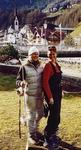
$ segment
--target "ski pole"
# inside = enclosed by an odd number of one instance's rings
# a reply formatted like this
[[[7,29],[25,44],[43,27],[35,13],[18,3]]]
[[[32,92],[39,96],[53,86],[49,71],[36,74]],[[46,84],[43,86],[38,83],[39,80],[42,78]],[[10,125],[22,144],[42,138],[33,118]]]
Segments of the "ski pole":
[[[21,139],[21,119],[20,121],[21,113],[21,99],[19,95],[19,136]]]
[[[28,150],[29,146],[29,131],[28,120],[29,116],[28,115],[27,102],[28,96],[26,92],[27,92],[27,85],[26,83],[24,90],[24,108],[26,119],[26,125],[27,137],[26,150]]]

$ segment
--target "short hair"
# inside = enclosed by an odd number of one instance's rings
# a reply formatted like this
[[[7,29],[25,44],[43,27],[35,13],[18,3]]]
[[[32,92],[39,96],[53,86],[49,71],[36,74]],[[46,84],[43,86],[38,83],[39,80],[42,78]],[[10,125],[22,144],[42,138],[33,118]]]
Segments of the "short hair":
[[[50,51],[54,51],[56,54],[57,50],[55,46],[50,46],[52,47],[48,47],[49,52]]]

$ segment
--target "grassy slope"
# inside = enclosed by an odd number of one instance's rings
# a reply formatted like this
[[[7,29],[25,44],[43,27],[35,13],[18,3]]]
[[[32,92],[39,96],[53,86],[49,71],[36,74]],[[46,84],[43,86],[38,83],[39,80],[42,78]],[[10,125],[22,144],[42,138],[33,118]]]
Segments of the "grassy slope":
[[[81,125],[80,121],[81,123],[80,119],[81,121],[80,117],[81,119],[80,113],[81,115],[81,96],[77,96],[76,94],[76,96],[72,96],[70,95],[69,97],[65,97],[62,102],[62,108],[61,121],[61,125],[60,123],[61,129],[61,137],[66,141],[74,145],[81,147],[81,141],[80,143],[81,135]]]
[[[15,77],[13,76],[4,76],[0,75],[0,113],[0,150],[23,150],[25,149],[26,139],[26,135],[25,133],[26,129],[22,124],[22,139],[19,139],[18,130],[18,96],[16,95],[15,82]],[[70,96],[65,96],[62,101],[61,121],[59,135],[62,139],[64,141],[77,147],[81,147],[81,140],[80,142],[81,136],[81,116],[80,118],[81,112],[81,96],[74,96],[68,95]],[[41,133],[45,127],[46,121],[45,119],[42,119],[42,124],[41,122],[40,127]],[[22,102],[22,106],[23,108],[23,104]],[[6,86],[5,84],[6,82]]]
[[[71,32],[72,37],[76,37],[81,36],[80,33],[81,35],[81,22],[80,22],[72,33]]]
[[[0,150],[24,150],[25,148],[25,144],[26,140],[25,140],[26,138],[24,132],[25,134],[25,127],[22,126],[22,140],[19,139],[18,126],[18,100],[19,98],[16,93],[15,86],[15,78],[14,76],[8,77],[10,76],[4,76],[0,75],[0,102],[1,100],[0,109],[0,119],[1,117],[0,122]],[[5,84],[6,82],[6,86]]]

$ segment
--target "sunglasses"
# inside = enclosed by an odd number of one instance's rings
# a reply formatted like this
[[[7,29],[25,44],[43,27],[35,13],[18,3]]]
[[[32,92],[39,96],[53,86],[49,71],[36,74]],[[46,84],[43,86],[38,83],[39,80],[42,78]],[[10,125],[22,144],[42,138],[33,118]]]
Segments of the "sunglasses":
[[[53,51],[56,52],[56,47],[54,46],[50,46],[52,47],[48,47],[49,51]]]

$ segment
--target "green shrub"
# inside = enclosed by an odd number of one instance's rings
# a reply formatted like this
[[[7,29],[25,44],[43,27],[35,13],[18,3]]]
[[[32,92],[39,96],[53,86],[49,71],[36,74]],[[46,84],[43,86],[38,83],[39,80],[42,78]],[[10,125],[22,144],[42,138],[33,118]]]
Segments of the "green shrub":
[[[0,56],[5,55],[12,56],[13,58],[17,58],[18,59],[19,58],[18,51],[12,46],[14,45],[7,44],[9,45],[0,49]]]

